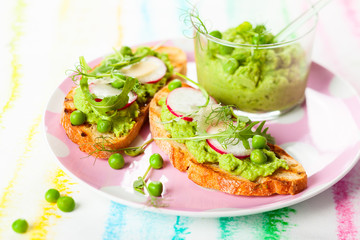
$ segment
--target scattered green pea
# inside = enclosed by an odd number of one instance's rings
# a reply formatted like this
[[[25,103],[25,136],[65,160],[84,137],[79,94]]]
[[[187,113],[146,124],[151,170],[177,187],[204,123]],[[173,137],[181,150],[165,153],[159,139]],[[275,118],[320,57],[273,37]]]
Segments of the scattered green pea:
[[[120,169],[124,167],[125,163],[124,159],[122,155],[118,153],[114,153],[116,154],[113,154],[109,157],[108,162],[111,168],[116,169]]]
[[[127,46],[123,46],[120,51],[121,54],[124,55],[131,55],[129,56],[133,55],[131,48]]]
[[[17,233],[24,233],[26,232],[28,228],[28,224],[26,220],[24,219],[19,219],[15,220],[12,224],[12,229]]]
[[[101,119],[97,122],[97,130],[101,133],[105,133],[110,131],[111,127],[111,122],[107,120]]]
[[[227,59],[223,65],[223,67],[224,71],[230,74],[233,74],[239,66],[239,64],[237,60],[233,58],[228,58],[230,59]]]
[[[267,143],[267,139],[264,137],[260,135],[254,135],[252,139],[252,147],[255,149],[262,149],[266,147]]]
[[[222,37],[222,35],[220,31],[216,30],[213,31],[208,34],[216,38],[221,39]]]
[[[149,159],[150,165],[151,167],[155,169],[159,169],[163,167],[163,159],[161,155],[157,153],[155,153],[151,155]]]
[[[86,120],[86,116],[83,112],[79,110],[76,110],[72,112],[70,116],[70,120],[71,124],[77,126],[83,124]]]
[[[255,149],[251,152],[250,156],[250,160],[254,163],[259,164],[263,164],[267,162],[267,157],[265,153],[260,149]]]
[[[224,45],[220,44],[219,47],[219,52],[222,56],[223,55],[231,54],[234,49],[235,48]]]
[[[172,81],[168,84],[168,89],[171,91],[177,88],[179,88],[183,85],[182,84],[181,80],[177,79],[176,79]]]
[[[58,199],[60,196],[60,194],[58,190],[54,189],[49,189],[45,194],[45,198],[47,202],[54,203],[56,203]]]
[[[161,196],[163,189],[163,185],[162,183],[158,181],[154,181],[154,182],[149,183],[148,188],[149,194],[153,196],[157,197]]]
[[[119,89],[123,87],[124,85],[124,81],[118,80],[114,80],[116,81],[111,82],[112,87]]]
[[[75,202],[72,197],[67,196],[63,196],[57,199],[57,205],[60,210],[64,212],[70,212],[74,210],[75,208]]]

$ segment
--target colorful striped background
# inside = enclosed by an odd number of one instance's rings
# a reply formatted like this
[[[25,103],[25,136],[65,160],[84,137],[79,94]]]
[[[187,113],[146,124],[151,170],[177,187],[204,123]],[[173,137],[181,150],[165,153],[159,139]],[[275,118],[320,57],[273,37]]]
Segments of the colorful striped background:
[[[211,219],[161,215],[131,208],[111,201],[93,193],[60,170],[53,160],[43,137],[42,118],[46,104],[53,90],[65,77],[65,71],[73,68],[79,56],[83,55],[88,59],[93,59],[122,45],[134,45],[150,41],[184,37],[189,31],[188,25],[184,24],[180,17],[192,1],[174,0],[109,0],[105,1],[89,0],[62,0],[46,1],[14,0],[0,2],[0,63],[2,75],[0,81],[0,161],[0,239],[204,239],[286,239],[360,239],[360,164],[356,165],[352,171],[330,189],[311,199],[294,206],[256,215],[237,217],[226,217]],[[319,15],[319,21],[313,55],[314,60],[330,69],[341,78],[347,80],[360,92],[360,2],[356,0],[339,0],[331,2]],[[72,195],[78,204],[76,210],[71,213],[60,212],[55,205],[44,202],[44,193],[50,187],[57,188],[63,195]],[[217,11],[230,19],[240,12],[237,2],[219,4]],[[11,231],[11,223],[18,218],[26,218],[30,225],[29,231],[21,236]],[[290,18],[284,6],[282,18]]]

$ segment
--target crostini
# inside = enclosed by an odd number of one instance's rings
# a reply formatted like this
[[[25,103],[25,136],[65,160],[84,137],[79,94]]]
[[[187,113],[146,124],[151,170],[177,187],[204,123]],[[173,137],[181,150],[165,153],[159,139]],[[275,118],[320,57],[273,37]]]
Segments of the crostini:
[[[80,59],[80,65],[73,76],[74,86],[68,93],[64,100],[64,106],[61,119],[61,123],[69,139],[79,145],[80,150],[97,158],[108,158],[115,150],[127,147],[136,137],[148,116],[150,101],[156,92],[160,89],[171,79],[175,78],[174,72],[186,73],[186,55],[179,47],[161,46],[154,49],[147,47],[140,47],[133,49],[123,46],[120,51],[105,57],[99,65],[92,69],[87,64],[84,59]]]

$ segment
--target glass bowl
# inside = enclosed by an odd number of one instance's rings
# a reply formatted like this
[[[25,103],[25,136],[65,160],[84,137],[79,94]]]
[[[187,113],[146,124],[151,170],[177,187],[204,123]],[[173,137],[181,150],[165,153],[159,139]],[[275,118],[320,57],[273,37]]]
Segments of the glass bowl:
[[[317,20],[316,13],[298,28],[288,36],[276,36],[286,25],[307,10],[313,11],[310,2],[306,1],[277,0],[229,1],[207,1],[200,2],[193,8],[190,17],[194,32],[195,57],[198,81],[207,91],[210,95],[223,104],[235,106],[241,114],[245,114],[252,119],[269,119],[274,118],[290,110],[304,101],[305,91],[311,60],[311,56]]]

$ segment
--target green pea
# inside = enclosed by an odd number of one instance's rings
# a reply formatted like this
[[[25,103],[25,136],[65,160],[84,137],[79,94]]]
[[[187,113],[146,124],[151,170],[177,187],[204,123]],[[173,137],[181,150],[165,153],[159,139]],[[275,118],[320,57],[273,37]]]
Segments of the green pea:
[[[274,36],[270,33],[266,34],[263,34],[261,35],[259,40],[260,42],[260,44],[267,44],[274,43]]]
[[[253,36],[252,40],[252,44],[257,45],[260,43],[259,35],[257,34]]]
[[[73,111],[70,116],[70,120],[71,124],[77,126],[83,124],[86,120],[86,116],[82,111],[78,110],[74,111]]]
[[[244,32],[248,31],[252,29],[252,27],[251,23],[244,21],[246,22],[241,23],[236,29],[237,30],[240,32]]]
[[[264,25],[260,24],[258,25],[254,28],[254,32],[258,33],[262,33],[266,32],[266,27]]]
[[[58,190],[54,189],[49,189],[45,194],[45,200],[48,202],[52,203],[56,203],[58,199],[60,196],[60,194]]]
[[[26,220],[24,219],[19,219],[15,220],[12,224],[12,229],[17,233],[24,233],[26,232],[28,228],[28,224]]]
[[[177,88],[179,88],[183,85],[182,84],[181,80],[177,79],[176,79],[172,81],[168,84],[168,89],[171,91]]]
[[[153,51],[150,47],[142,46],[144,47],[141,47],[137,48],[136,53],[136,55],[146,56],[148,55],[152,55]]]
[[[244,63],[249,55],[246,53],[235,53],[237,54],[232,54],[232,57],[238,61],[240,63]]]
[[[153,196],[157,197],[161,196],[163,189],[163,185],[162,183],[158,181],[154,181],[154,182],[149,183],[148,188],[149,194]]]
[[[267,162],[267,158],[266,154],[261,150],[259,149],[255,149],[251,152],[250,156],[250,160],[254,163],[257,164],[263,164]]]
[[[101,119],[100,119],[97,124],[97,130],[101,133],[105,133],[110,131],[111,127],[111,122],[107,120]]]
[[[252,147],[255,149],[262,149],[266,147],[267,145],[267,139],[264,137],[260,135],[254,135],[252,139]]]
[[[112,87],[119,89],[123,87],[124,85],[124,81],[118,80],[114,80],[116,81],[111,82]]]
[[[111,168],[116,169],[120,169],[124,167],[125,163],[124,159],[122,155],[118,153],[114,153],[116,154],[113,154],[109,157],[108,162]]]
[[[57,205],[60,210],[64,212],[70,212],[74,210],[75,208],[75,202],[72,197],[66,196],[61,196],[57,201]]]
[[[216,38],[221,39],[222,37],[222,35],[220,31],[216,30],[211,32],[208,34]]]
[[[161,155],[157,153],[151,155],[149,160],[150,164],[151,167],[155,169],[159,169],[163,167],[163,159]]]
[[[239,66],[239,64],[237,60],[233,58],[228,58],[230,59],[227,59],[223,65],[223,67],[224,71],[230,74],[233,74]]]
[[[133,54],[131,48],[127,46],[123,46],[120,51],[121,54],[124,55],[128,55],[132,56]]]
[[[223,55],[231,54],[234,49],[235,48],[227,46],[225,45],[219,45],[219,52],[222,56]]]

